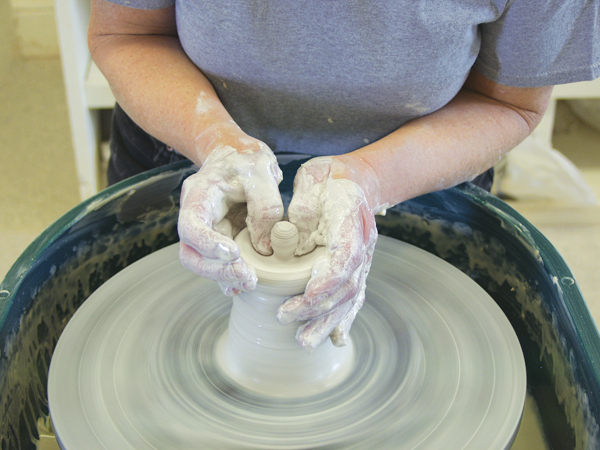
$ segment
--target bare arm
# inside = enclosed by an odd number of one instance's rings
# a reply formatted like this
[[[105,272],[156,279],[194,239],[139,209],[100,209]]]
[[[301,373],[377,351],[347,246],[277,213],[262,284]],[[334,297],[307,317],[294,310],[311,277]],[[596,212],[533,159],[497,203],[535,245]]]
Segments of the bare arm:
[[[392,205],[426,193],[451,187],[464,181],[469,181],[497,163],[499,159],[529,135],[540,121],[547,106],[552,87],[529,88],[517,88],[500,85],[486,78],[474,69],[469,76],[463,88],[451,102],[436,112],[412,121],[382,139],[356,151],[336,158],[344,163],[340,172],[333,177],[351,178],[366,190],[369,203],[373,208],[386,203]],[[371,175],[365,178],[365,172]]]
[[[104,0],[92,0],[92,9],[88,37],[89,48],[93,59],[107,79],[118,102],[137,124],[158,139],[173,147],[200,166],[217,142],[237,148],[258,145],[239,129],[221,103],[211,84],[186,55],[177,36],[174,7],[154,10],[140,10],[116,5]]]
[[[288,218],[298,226],[300,238],[298,249],[302,252],[309,251],[317,244],[325,244],[328,254],[327,265],[311,278],[304,293],[289,299],[279,308],[277,318],[284,324],[295,320],[306,321],[298,330],[297,340],[304,349],[314,349],[328,334],[335,345],[345,345],[352,324],[365,299],[365,284],[370,268],[377,235],[374,214],[386,207],[425,193],[449,187],[474,177],[496,163],[499,158],[527,136],[538,123],[546,106],[552,88],[518,89],[497,85],[473,70],[460,93],[447,105],[436,112],[410,122],[375,143],[345,155],[312,159],[301,167],[296,177],[293,197],[288,210]]]

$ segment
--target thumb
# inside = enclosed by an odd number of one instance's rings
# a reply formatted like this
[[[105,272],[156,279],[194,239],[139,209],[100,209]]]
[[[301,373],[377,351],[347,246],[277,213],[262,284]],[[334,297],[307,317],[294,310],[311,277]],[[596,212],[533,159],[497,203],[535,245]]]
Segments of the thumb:
[[[261,254],[268,255],[272,253],[270,234],[273,227],[276,223],[282,220],[284,209],[280,193],[278,189],[278,180],[271,178],[269,179],[263,179],[260,183],[256,183],[246,192],[247,200],[247,211],[246,224],[248,228],[253,247]]]

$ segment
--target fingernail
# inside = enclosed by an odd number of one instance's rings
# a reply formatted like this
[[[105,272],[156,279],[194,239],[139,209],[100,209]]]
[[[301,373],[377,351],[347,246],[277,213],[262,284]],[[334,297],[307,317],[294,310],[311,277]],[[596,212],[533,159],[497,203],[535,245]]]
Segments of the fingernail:
[[[245,291],[253,291],[256,287],[256,278],[255,280],[254,278],[244,282],[242,285],[242,289]]]
[[[279,310],[277,313],[277,319],[281,325],[286,325],[291,323],[297,320],[297,317],[293,314],[289,313]]]
[[[271,254],[272,254],[272,250],[270,246],[270,239],[268,238],[264,238],[263,236],[263,238],[257,241],[255,246],[255,250],[259,253],[267,256]]]
[[[339,333],[334,335],[333,332],[330,336],[333,345],[337,347],[343,347],[347,345],[347,337],[346,333]]]
[[[228,246],[224,244],[220,243],[219,242],[217,249],[217,256],[219,260],[230,262],[234,261],[237,257],[232,249]]]
[[[310,355],[314,350],[314,347],[307,343],[302,343],[304,342],[298,344],[300,345],[300,346],[305,353]]]
[[[325,300],[319,303],[319,305],[320,309],[324,312],[329,311],[333,306],[333,302],[330,300]]]
[[[241,291],[238,289],[226,284],[227,283],[218,283],[221,290],[224,295],[232,297],[238,295]]]
[[[306,354],[310,354],[314,351],[316,347],[315,343],[305,338],[297,337],[298,344],[299,344],[302,349]]]
[[[328,299],[329,295],[330,294],[324,293],[323,293],[314,297],[311,302],[314,305],[320,305],[322,304]],[[332,302],[328,302],[326,303],[330,303]]]

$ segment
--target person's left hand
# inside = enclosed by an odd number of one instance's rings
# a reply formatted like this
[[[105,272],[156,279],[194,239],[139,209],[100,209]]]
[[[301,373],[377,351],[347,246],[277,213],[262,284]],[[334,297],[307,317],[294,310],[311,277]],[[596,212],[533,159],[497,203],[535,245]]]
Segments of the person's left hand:
[[[329,336],[336,347],[345,345],[352,324],[365,299],[366,279],[370,269],[372,257],[377,238],[377,232],[374,215],[381,208],[370,206],[364,188],[344,176],[347,168],[333,157],[318,157],[310,160],[299,169],[294,182],[294,194],[288,210],[288,219],[298,227],[299,241],[296,254],[301,255],[312,251],[317,244],[326,246],[327,259],[317,263],[303,295],[292,297],[282,304],[278,311],[277,317],[282,325],[296,321],[308,321],[299,327],[296,338],[302,348],[310,352]]]

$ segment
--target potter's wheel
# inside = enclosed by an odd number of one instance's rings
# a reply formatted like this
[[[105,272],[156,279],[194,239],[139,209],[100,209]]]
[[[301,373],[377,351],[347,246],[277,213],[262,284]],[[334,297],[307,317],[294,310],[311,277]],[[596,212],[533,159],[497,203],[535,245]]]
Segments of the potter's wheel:
[[[154,253],[116,275],[85,302],[66,327],[53,355],[48,388],[51,414],[58,439],[64,449],[312,448],[443,449],[507,449],[518,427],[525,397],[525,369],[520,346],[508,321],[492,299],[469,278],[449,264],[417,248],[383,236],[378,241],[367,286],[367,299],[350,332],[356,361],[345,381],[322,393],[290,400],[247,392],[218,368],[215,355],[219,339],[226,330],[231,300],[221,295],[217,285],[181,268],[176,245]]]

